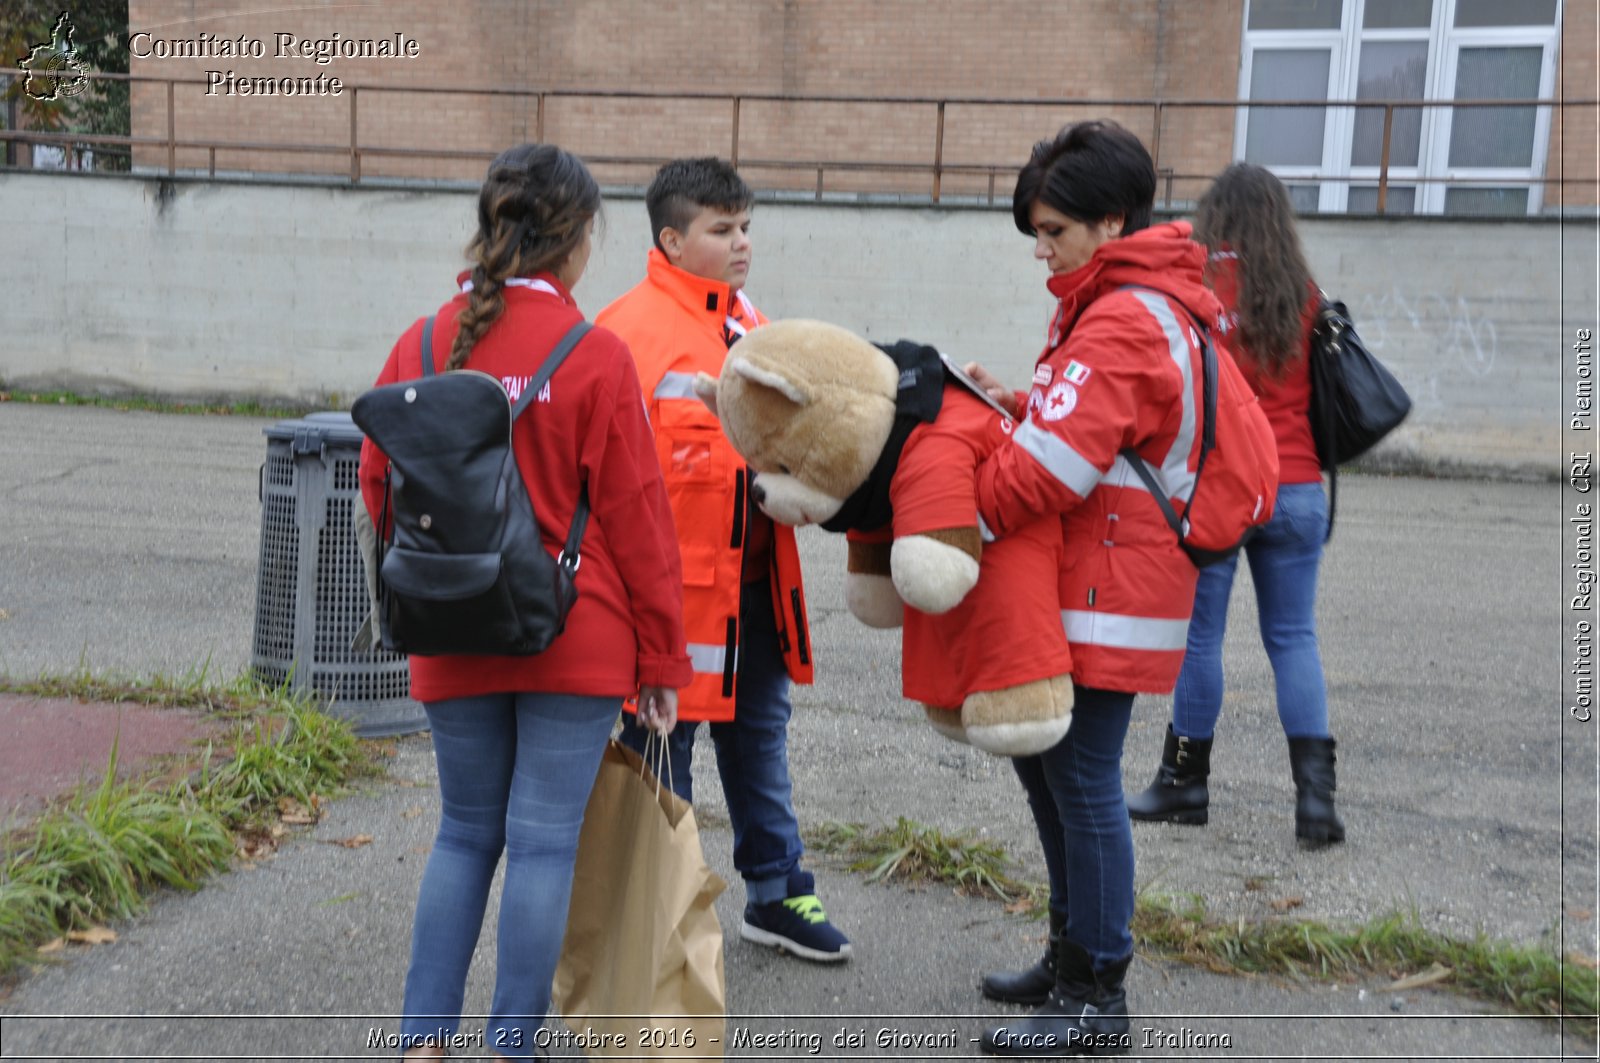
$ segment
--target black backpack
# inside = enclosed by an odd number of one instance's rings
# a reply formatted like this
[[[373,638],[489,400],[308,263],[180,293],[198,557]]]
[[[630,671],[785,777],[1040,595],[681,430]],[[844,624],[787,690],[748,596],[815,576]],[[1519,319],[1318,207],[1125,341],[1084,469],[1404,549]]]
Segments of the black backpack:
[[[591,327],[580,321],[560,340],[513,406],[501,382],[474,369],[435,373],[432,348],[433,318],[426,320],[421,337],[422,378],[375,387],[352,404],[352,419],[389,458],[380,531],[393,515],[393,539],[379,545],[378,614],[383,646],[391,652],[426,655],[459,654],[530,655],[544,651],[561,631],[577,596],[574,580],[589,509],[586,483],[559,559],[546,551],[511,443],[514,421],[532,404],[553,373]]]

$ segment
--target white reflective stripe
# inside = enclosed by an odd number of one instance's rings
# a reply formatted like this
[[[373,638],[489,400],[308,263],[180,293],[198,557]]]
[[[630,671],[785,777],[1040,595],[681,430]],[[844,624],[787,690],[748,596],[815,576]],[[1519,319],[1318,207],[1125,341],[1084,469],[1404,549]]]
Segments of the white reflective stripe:
[[[560,294],[553,285],[541,279],[521,277],[511,277],[504,282],[503,287],[524,287],[554,295],[559,298]],[[462,292],[471,292],[474,286],[472,281],[469,279],[462,282],[461,288]]]
[[[753,325],[758,320],[753,304],[740,289],[734,295],[744,310],[746,315]],[[734,334],[741,337],[747,334],[747,327],[730,314],[725,317],[726,327]]]
[[[1148,493],[1149,489],[1132,465],[1125,457],[1119,454],[1101,482],[1109,486],[1136,490]]]
[[[694,672],[721,675],[725,670],[727,647],[722,644],[706,644],[688,643],[688,652]]]
[[[1061,610],[1062,623],[1069,642],[1125,649],[1160,651],[1183,651],[1186,647],[1189,620],[1175,620],[1075,610]]]
[[[1134,295],[1157,321],[1168,341],[1170,355],[1182,375],[1181,414],[1179,429],[1160,467],[1152,470],[1171,498],[1187,501],[1191,497],[1194,485],[1194,474],[1187,465],[1197,437],[1197,411],[1195,406],[1192,349],[1186,336],[1187,322],[1181,325],[1166,297],[1151,291],[1133,291]],[[1135,473],[1124,486],[1144,486]]]
[[[1082,498],[1087,496],[1101,478],[1102,472],[1058,436],[1040,427],[1031,420],[1024,420],[1012,434],[1011,440],[1037,461],[1056,479]]]
[[[653,399],[684,399],[697,400],[698,398],[693,389],[695,374],[679,372],[669,372],[664,374],[653,392]]]

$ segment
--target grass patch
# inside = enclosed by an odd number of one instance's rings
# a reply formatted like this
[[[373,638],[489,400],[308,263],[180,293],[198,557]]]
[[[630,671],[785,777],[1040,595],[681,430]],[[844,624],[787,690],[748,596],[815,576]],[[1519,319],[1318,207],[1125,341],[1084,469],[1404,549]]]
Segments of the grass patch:
[[[1137,948],[1219,973],[1269,975],[1301,980],[1346,981],[1373,975],[1393,979],[1422,974],[1418,984],[1437,985],[1524,1014],[1566,1018],[1580,1034],[1593,1038],[1600,1006],[1600,974],[1590,964],[1558,956],[1552,949],[1495,941],[1482,934],[1466,942],[1423,928],[1414,917],[1391,913],[1353,928],[1335,928],[1304,919],[1224,923],[1209,916],[1199,897],[1180,898],[1142,893],[1137,897],[1132,929]],[[1046,909],[1048,887],[1016,878],[1014,863],[999,844],[976,840],[970,831],[953,835],[901,818],[891,827],[871,830],[860,824],[827,823],[807,833],[807,843],[814,851],[834,855],[870,880],[949,884],[960,894],[1004,901],[1009,912],[1041,917]]]
[[[999,844],[979,840],[970,832],[951,835],[901,817],[893,827],[870,832],[861,824],[828,823],[808,833],[808,847],[843,857],[851,870],[864,873],[868,882],[898,880],[916,883],[948,883],[963,895],[991,898],[1015,906],[1042,911],[1044,897],[1040,887],[1018,881],[1010,874],[1012,862]]]
[[[302,416],[311,409],[323,407],[266,404],[254,401],[224,402],[199,402],[174,400],[145,395],[108,396],[86,395],[68,391],[38,391],[6,390],[0,386],[0,402],[68,406],[88,406],[128,411],[286,418]],[[329,404],[338,405],[338,396],[331,396]]]
[[[30,825],[7,836],[0,854],[0,978],[40,959],[40,944],[141,912],[151,891],[163,887],[194,890],[211,874],[227,868],[244,837],[283,834],[276,815],[281,807],[293,807],[301,817],[284,822],[316,822],[303,814],[356,778],[379,772],[369,751],[344,722],[319,712],[315,702],[243,677],[224,687],[209,686],[204,667],[184,677],[116,680],[81,673],[20,683],[0,679],[0,690],[38,695],[202,708],[234,717],[235,727],[225,759],[218,765],[209,746],[198,759],[200,767],[173,783],[154,778],[118,781],[115,743],[102,779],[52,807]]]
[[[1600,981],[1594,968],[1560,957],[1551,949],[1496,941],[1481,933],[1470,941],[1457,939],[1423,928],[1413,916],[1392,913],[1352,928],[1336,928],[1308,920],[1223,923],[1208,917],[1200,900],[1140,895],[1132,928],[1138,946],[1217,972],[1278,975],[1301,979],[1346,980],[1373,973],[1393,978],[1428,972],[1434,984],[1526,1014],[1568,1018],[1585,1036],[1594,1036],[1600,1004]]]

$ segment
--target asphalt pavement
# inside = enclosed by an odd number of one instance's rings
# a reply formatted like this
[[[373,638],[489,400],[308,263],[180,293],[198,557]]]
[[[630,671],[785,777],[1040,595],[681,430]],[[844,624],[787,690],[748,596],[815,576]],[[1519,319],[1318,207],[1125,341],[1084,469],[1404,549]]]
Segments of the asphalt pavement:
[[[1293,788],[1247,574],[1236,584],[1227,656],[1228,698],[1213,754],[1211,824],[1202,828],[1135,824],[1140,889],[1198,901],[1219,920],[1305,919],[1347,926],[1397,911],[1440,933],[1555,948],[1592,962],[1596,954],[1596,727],[1571,720],[1562,704],[1562,506],[1559,485],[1347,475],[1341,481],[1337,529],[1324,563],[1319,615],[1348,842],[1324,851],[1302,851],[1293,840]],[[164,893],[110,945],[75,947],[25,979],[0,1005],[0,1059],[366,1059],[394,1055],[381,1044],[400,1004],[412,905],[438,811],[427,735],[398,739],[389,776],[331,804],[325,819],[266,860],[212,879],[197,894]],[[0,671],[14,679],[86,669],[117,675],[206,672],[225,680],[249,666],[261,516],[257,487],[269,420],[11,404],[0,404]],[[984,1026],[1021,1010],[992,1007],[976,991],[980,971],[1032,962],[1043,942],[1042,924],[945,888],[879,884],[821,856],[810,861],[830,917],[854,940],[855,959],[841,967],[810,966],[737,939],[742,898],[708,741],[701,738],[698,818],[709,864],[733,884],[717,902],[726,937],[730,1056],[756,1059],[967,1058]],[[1003,844],[1024,878],[1043,879],[1030,819],[1009,763],[940,739],[898,695],[897,636],[860,627],[842,608],[843,544],[811,529],[802,533],[819,682],[796,690],[790,753],[801,824],[891,825],[900,817]],[[1225,1059],[1596,1059],[1595,1044],[1552,1020],[1506,1014],[1443,988],[1393,989],[1401,968],[1352,982],[1228,976],[1142,955],[1127,977],[1137,1056]],[[1138,701],[1124,767],[1130,789],[1153,775],[1170,703],[1149,696]],[[467,1011],[487,1010],[493,963],[491,919],[468,990]],[[335,843],[360,834],[374,841],[352,849]]]

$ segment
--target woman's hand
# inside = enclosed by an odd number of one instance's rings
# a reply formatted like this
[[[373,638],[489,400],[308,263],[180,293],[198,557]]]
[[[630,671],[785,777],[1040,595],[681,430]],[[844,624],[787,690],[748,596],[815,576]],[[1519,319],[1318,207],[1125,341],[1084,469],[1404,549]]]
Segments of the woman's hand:
[[[969,362],[963,368],[972,377],[992,400],[1004,408],[1013,419],[1017,419],[1019,406],[1016,395],[1008,389],[995,377],[976,362]]]
[[[639,724],[663,736],[669,734],[676,726],[678,711],[678,691],[673,688],[645,685],[640,686],[637,702],[637,720]]]

